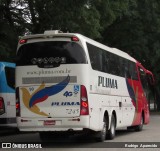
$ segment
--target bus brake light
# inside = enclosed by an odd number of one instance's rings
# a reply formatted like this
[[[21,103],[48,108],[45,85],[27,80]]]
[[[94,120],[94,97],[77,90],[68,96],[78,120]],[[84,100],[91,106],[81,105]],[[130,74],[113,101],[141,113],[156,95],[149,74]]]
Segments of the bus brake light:
[[[79,38],[75,36],[74,36],[70,38],[72,39],[70,40],[75,41],[79,41]]]
[[[82,107],[88,108],[86,107],[88,107],[88,103],[84,102],[82,102]]]
[[[16,88],[16,116],[20,116],[20,107],[19,94],[19,88]]]
[[[4,114],[5,112],[5,106],[4,101],[2,97],[0,97],[0,115]]]
[[[80,113],[80,115],[89,115],[89,107],[88,102],[87,91],[85,87],[86,86],[81,85],[81,105],[80,110],[81,108]]]
[[[3,107],[3,103],[1,99],[0,101],[0,109],[4,108]]]
[[[21,44],[23,44],[27,42],[27,39],[22,39],[18,42]]]
[[[16,103],[16,109],[19,109],[20,108],[20,104],[18,103]]]

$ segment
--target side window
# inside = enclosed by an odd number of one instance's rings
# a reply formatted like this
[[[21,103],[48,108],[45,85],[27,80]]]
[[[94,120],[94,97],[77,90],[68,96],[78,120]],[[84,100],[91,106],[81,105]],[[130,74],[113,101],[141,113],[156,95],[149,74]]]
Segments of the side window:
[[[139,67],[139,70],[140,78],[144,91],[146,92],[148,88],[148,84],[146,75],[143,69]]]
[[[109,64],[110,68],[109,70],[111,74],[119,76],[120,75],[120,71],[119,60],[119,56],[116,55],[111,53],[110,56],[110,61],[109,59],[110,63],[109,61],[110,66]]]
[[[103,71],[102,68],[102,62],[103,58],[102,60],[103,57],[102,50],[99,48],[88,43],[87,44],[87,45],[89,53],[91,64],[91,65],[94,70]]]
[[[128,60],[115,54],[109,52],[95,46],[88,43],[87,44],[88,50],[90,58],[92,68],[95,70],[96,70],[107,73],[123,77],[125,77],[136,80],[138,79],[136,67],[135,63]]]
[[[124,58],[120,57],[119,59],[119,63],[120,73],[119,75],[122,77],[125,77],[125,63]]]
[[[129,70],[128,60],[126,59],[123,60],[124,68],[124,74],[126,78],[131,78],[131,76]]]
[[[15,89],[15,68],[7,67],[5,67],[5,71],[6,79],[8,86],[12,88],[13,89]]]
[[[103,72],[108,73],[110,73],[110,69],[109,71],[110,67],[110,63],[109,65],[110,61],[110,53],[108,53],[108,52],[103,50],[103,54],[102,58],[103,56],[102,60],[103,68],[102,67]]]
[[[116,73],[117,76],[120,76],[120,66],[119,61],[120,63],[120,57],[116,55],[114,55],[114,60],[115,58],[114,65],[114,66]]]
[[[136,68],[136,64],[135,63],[130,61],[129,64],[129,72],[131,77],[130,78],[134,80],[138,80],[137,69]]]

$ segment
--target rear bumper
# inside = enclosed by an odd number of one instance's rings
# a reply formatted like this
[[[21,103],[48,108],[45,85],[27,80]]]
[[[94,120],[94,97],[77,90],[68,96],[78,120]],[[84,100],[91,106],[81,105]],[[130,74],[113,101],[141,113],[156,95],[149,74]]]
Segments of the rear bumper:
[[[70,131],[68,130],[75,131],[80,131],[84,129],[85,128],[89,129],[89,116],[82,116],[84,117],[70,118],[27,118],[17,117],[17,121],[18,127],[20,131]],[[47,121],[45,120],[50,121],[55,121],[55,124],[44,125],[44,121]]]

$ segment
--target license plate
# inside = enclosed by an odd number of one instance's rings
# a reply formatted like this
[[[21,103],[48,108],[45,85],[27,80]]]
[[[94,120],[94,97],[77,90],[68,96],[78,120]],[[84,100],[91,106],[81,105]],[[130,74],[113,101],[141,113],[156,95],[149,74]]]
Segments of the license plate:
[[[44,126],[55,125],[56,121],[55,123],[55,120],[45,120],[44,122]]]

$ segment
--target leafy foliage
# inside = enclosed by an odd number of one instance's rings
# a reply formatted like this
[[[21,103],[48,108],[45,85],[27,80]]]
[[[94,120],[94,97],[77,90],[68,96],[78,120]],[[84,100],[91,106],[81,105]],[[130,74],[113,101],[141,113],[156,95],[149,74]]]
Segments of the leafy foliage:
[[[157,65],[159,64],[160,58],[160,2],[156,0],[109,0],[0,0],[0,60],[7,61],[12,61],[15,56],[17,43],[18,41],[18,36],[28,34],[42,33],[46,30],[54,29],[52,30],[58,29],[63,31],[76,32],[97,40],[112,47],[116,47],[128,53],[135,58],[141,62],[148,69],[154,72],[157,78],[158,84],[160,84],[160,69]]]

